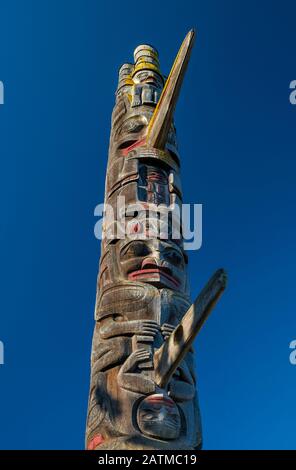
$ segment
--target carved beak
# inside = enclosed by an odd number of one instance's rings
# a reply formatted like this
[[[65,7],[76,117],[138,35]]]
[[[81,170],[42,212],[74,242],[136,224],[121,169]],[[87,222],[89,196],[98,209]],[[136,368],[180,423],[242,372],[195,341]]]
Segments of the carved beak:
[[[189,60],[194,41],[195,31],[191,29],[186,36],[180,48],[168,78],[166,82],[159,100],[149,124],[146,142],[147,146],[164,150],[167,140],[168,134],[170,130],[177,101],[184,77]]]

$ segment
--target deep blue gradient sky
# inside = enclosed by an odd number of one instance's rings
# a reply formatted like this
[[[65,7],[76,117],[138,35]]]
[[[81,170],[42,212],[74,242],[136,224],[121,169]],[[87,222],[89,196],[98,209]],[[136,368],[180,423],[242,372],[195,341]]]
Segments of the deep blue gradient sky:
[[[197,27],[198,36],[176,113],[185,201],[203,203],[203,245],[200,251],[189,253],[192,294],[194,298],[216,268],[224,266],[229,274],[229,288],[197,339],[199,390],[203,420],[205,449],[296,448],[295,425],[296,367],[289,363],[289,342],[296,338],[295,301],[295,183],[296,164],[295,143],[296,106],[289,104],[289,83],[295,79],[296,1],[195,0],[129,3],[118,1],[80,0],[2,0],[0,6],[0,77],[5,87],[5,105],[0,107],[1,197],[1,266],[0,339],[5,343],[5,365],[0,367],[0,449],[83,449],[89,377],[89,364],[99,252],[99,244],[93,234],[95,205],[103,200],[110,122],[119,65],[132,59],[133,49],[140,43],[149,42],[159,49],[163,72],[168,72],[180,44],[188,29]]]

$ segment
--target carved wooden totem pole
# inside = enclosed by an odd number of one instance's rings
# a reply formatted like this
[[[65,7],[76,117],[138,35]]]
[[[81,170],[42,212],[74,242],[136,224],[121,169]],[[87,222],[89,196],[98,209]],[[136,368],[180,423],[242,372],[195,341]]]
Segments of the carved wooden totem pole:
[[[120,68],[115,107],[113,111],[105,194],[105,212],[95,314],[96,321],[92,346],[91,377],[86,436],[86,449],[196,449],[201,447],[202,437],[195,375],[193,341],[213,306],[225,288],[226,278],[223,270],[217,271],[191,306],[186,269],[187,257],[183,249],[182,235],[174,230],[175,210],[182,205],[182,192],[180,182],[180,163],[173,120],[174,110],[194,40],[194,32],[190,31],[183,42],[167,80],[161,75],[157,50],[148,45],[140,45],[134,52],[135,64],[125,64]],[[108,207],[113,210],[114,218],[108,216]]]

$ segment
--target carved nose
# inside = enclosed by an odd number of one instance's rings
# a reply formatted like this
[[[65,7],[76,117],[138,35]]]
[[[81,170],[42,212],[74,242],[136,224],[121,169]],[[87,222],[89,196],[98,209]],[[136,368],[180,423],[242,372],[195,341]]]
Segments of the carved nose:
[[[148,257],[150,258],[145,258],[142,263],[141,268],[142,269],[147,269],[155,267],[158,267],[160,263],[159,262],[156,258]]]
[[[172,270],[168,267],[164,261],[160,259],[152,257],[150,257],[144,259],[141,266],[141,269],[152,269],[156,267],[160,269],[170,275],[172,275]]]

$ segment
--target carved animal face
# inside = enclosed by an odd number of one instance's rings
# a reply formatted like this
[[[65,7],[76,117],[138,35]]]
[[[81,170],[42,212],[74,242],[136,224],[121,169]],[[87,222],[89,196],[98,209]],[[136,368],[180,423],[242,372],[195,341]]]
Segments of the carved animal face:
[[[128,108],[128,105],[120,101],[117,112],[119,118],[115,120],[112,130],[112,144],[110,148],[110,160],[115,160],[115,159],[127,156],[129,152],[133,149],[144,145],[149,123],[153,115],[154,107],[150,106],[146,104],[135,108]],[[176,132],[173,122],[167,139],[167,147],[174,155],[178,155]],[[152,100],[153,98],[150,97],[151,93],[156,93],[150,86],[146,85],[141,92],[143,96]]]
[[[181,291],[185,291],[186,285],[186,261],[182,250],[175,244],[164,240],[154,239],[144,240],[137,239],[133,240],[123,240],[117,243],[117,256],[121,278],[132,281],[136,281],[147,282],[160,288],[164,287],[175,290]]]
[[[110,162],[127,155],[133,149],[144,145],[147,134],[148,126],[154,113],[155,108],[160,98],[163,87],[163,83],[159,74],[149,70],[140,70],[130,80],[132,84],[122,91],[122,89],[116,103],[112,116],[112,126],[109,153]],[[177,148],[176,131],[172,121],[167,139],[167,148],[174,154],[178,154]]]
[[[179,411],[174,401],[167,396],[160,394],[154,394],[144,399],[140,404],[137,413],[137,420],[140,431],[145,435],[166,440],[178,438],[181,430],[181,420]]]
[[[115,144],[112,150],[116,154],[112,157],[119,158],[126,154],[126,149],[133,146],[137,141],[141,141],[145,136],[147,132],[147,128],[150,120],[152,116],[152,110],[145,108],[140,110],[142,111],[132,109],[126,114],[124,116],[118,124],[113,131],[114,133],[114,142]]]

